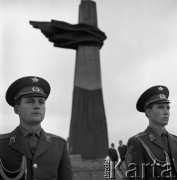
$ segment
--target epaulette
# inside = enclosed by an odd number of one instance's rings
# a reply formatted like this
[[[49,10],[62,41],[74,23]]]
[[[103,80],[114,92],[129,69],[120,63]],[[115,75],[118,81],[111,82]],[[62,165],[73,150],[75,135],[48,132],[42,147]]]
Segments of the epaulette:
[[[139,138],[139,137],[147,135],[145,132],[141,132],[134,136],[135,138]]]
[[[3,139],[7,139],[11,137],[11,134],[9,133],[5,134],[0,134],[0,140]]]
[[[177,138],[177,136],[172,134],[173,137],[176,138]]]
[[[67,141],[63,138],[57,135],[52,134],[50,133],[46,133],[46,135],[50,138],[55,138],[60,139],[66,142]]]
[[[170,134],[173,140],[175,140],[177,143],[177,136],[172,134]]]

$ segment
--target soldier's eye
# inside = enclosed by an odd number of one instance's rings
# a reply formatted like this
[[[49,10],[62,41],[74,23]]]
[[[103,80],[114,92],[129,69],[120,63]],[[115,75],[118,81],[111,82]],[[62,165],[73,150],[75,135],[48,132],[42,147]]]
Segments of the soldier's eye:
[[[28,103],[32,103],[33,102],[32,99],[28,99],[27,102]]]
[[[39,103],[41,104],[45,104],[45,100],[40,100]]]
[[[159,106],[157,107],[161,109],[165,107],[163,105],[159,105]]]

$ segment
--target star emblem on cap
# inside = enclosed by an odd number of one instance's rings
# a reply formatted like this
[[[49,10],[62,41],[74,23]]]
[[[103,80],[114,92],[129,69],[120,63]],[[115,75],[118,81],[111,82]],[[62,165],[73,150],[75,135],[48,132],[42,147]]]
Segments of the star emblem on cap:
[[[31,78],[33,82],[38,82],[40,80],[38,78],[34,77],[35,78]]]
[[[160,86],[159,88],[158,86],[159,91],[162,91],[164,88]]]

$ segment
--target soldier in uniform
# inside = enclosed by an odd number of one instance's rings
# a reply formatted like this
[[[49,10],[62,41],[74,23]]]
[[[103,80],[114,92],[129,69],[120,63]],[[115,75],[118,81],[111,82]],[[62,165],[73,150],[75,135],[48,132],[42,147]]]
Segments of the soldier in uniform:
[[[168,123],[170,114],[169,110],[171,109],[169,105],[170,101],[168,100],[169,92],[168,88],[164,86],[153,86],[144,92],[139,98],[137,102],[136,107],[139,112],[144,112],[149,121],[149,124],[146,130],[132,137],[128,140],[127,149],[127,153],[125,157],[125,161],[127,169],[126,173],[127,179],[141,179],[141,178],[153,180],[158,179],[162,180],[163,179],[177,179],[177,137],[171,134],[167,131],[165,127]]]
[[[62,138],[58,136],[45,132],[41,127],[41,123],[44,119],[46,107],[45,106],[45,102],[49,95],[50,91],[50,86],[48,82],[42,78],[38,77],[27,76],[19,79],[10,85],[6,93],[6,100],[8,104],[14,108],[14,112],[19,116],[20,122],[18,127],[10,133],[0,135],[0,180],[72,180],[72,173],[70,161],[67,150],[67,145],[66,141]]]

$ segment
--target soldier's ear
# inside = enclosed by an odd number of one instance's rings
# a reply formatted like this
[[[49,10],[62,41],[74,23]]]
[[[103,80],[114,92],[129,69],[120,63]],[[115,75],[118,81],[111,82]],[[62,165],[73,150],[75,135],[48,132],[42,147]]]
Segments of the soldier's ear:
[[[147,108],[145,112],[147,117],[151,117],[151,109]]]
[[[19,114],[19,107],[20,106],[16,105],[14,107],[14,112],[17,114]]]

